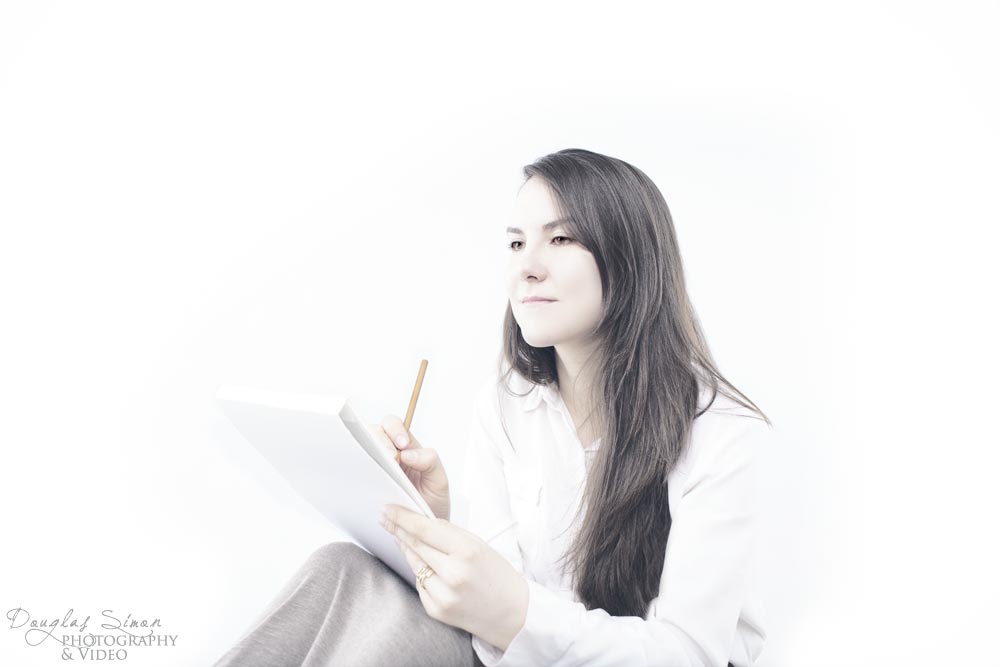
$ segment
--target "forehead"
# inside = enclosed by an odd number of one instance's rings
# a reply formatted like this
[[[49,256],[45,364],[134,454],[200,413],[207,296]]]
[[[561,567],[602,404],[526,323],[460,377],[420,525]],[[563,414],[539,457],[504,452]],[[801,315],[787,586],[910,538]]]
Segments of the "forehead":
[[[525,182],[516,195],[509,219],[509,227],[525,231],[536,231],[555,226],[547,224],[562,218],[562,213],[554,194],[546,183],[538,177],[532,177]]]

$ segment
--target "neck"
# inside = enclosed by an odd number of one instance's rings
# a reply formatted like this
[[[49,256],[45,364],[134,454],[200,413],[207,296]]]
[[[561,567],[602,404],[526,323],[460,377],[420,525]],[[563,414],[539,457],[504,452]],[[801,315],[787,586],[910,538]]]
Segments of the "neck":
[[[596,348],[593,343],[586,345],[575,341],[555,346],[559,391],[568,408],[582,420],[586,420],[592,410],[590,403],[590,393],[593,386],[594,376],[593,362]]]

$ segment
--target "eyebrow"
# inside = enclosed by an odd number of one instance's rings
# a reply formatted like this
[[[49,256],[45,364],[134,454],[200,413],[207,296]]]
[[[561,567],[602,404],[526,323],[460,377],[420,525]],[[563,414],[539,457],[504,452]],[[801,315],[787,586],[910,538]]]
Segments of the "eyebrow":
[[[544,224],[542,227],[543,232],[551,229],[569,221],[569,218],[564,217]],[[507,227],[506,232],[516,234],[522,234],[523,232],[520,228],[512,227]]]

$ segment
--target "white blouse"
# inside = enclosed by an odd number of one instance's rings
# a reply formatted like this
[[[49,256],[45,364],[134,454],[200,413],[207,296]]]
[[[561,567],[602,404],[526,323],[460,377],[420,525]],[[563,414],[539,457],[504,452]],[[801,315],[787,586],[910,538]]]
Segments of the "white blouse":
[[[770,430],[766,423],[735,402],[719,394],[709,411],[694,421],[690,444],[668,477],[668,496],[672,520],[658,596],[650,602],[645,618],[612,616],[602,609],[586,610],[556,562],[569,546],[580,522],[571,520],[582,495],[585,476],[601,440],[583,447],[560,393],[552,387],[535,385],[513,372],[509,386],[524,397],[511,396],[493,379],[478,389],[459,492],[469,501],[464,526],[502,554],[528,581],[529,601],[525,624],[504,652],[474,635],[471,642],[486,667],[603,665],[722,666],[748,667],[756,662],[767,636],[755,579],[756,457]],[[699,409],[711,399],[711,390],[702,391]]]

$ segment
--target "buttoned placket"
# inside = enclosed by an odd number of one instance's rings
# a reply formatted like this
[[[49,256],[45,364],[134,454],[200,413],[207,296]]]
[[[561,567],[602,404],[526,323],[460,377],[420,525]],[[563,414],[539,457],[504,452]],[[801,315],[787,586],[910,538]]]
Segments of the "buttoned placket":
[[[547,385],[543,385],[538,388],[542,399],[549,409],[548,414],[550,421],[550,425],[554,434],[558,434],[562,430],[567,430],[572,435],[572,439],[579,442],[572,421],[568,417],[563,403],[557,390]],[[574,458],[574,467],[577,461]],[[555,424],[551,421],[555,419]]]
[[[556,493],[554,488],[549,496],[550,506],[554,497],[559,499],[559,507],[549,506],[554,523],[552,539],[543,543],[542,548],[546,551],[545,556],[550,563],[559,557],[572,539],[575,531],[572,527],[572,522],[580,517],[575,513],[583,498],[585,477],[587,473],[587,457],[593,455],[584,449],[569,411],[559,392],[550,386],[543,385],[538,387],[541,398],[551,410],[547,412],[551,428],[558,442],[553,444],[559,447],[561,457],[568,469],[565,474],[560,476],[558,483],[562,488],[562,492]],[[553,572],[545,583],[554,589],[558,587],[567,591],[572,595],[571,583],[562,580],[557,573]],[[570,435],[567,439],[559,435],[560,431],[566,432]]]
[[[560,393],[554,388],[547,386],[541,386],[542,397],[546,404],[559,416],[551,415],[558,420],[562,419],[562,425],[571,436],[571,444],[568,448],[568,464],[571,468],[571,474],[566,475],[562,478],[561,483],[565,490],[572,492],[573,501],[566,506],[562,521],[568,522],[576,507],[582,501],[583,485],[587,472],[587,456],[593,455],[585,451],[567,407]],[[558,424],[552,424],[554,430],[558,428]]]
[[[573,464],[578,473],[586,474],[586,457],[596,448],[591,444],[585,449],[565,402],[558,391],[548,386],[542,386],[543,398],[547,404],[560,414],[564,424],[575,442],[575,446],[571,455],[573,459]]]

